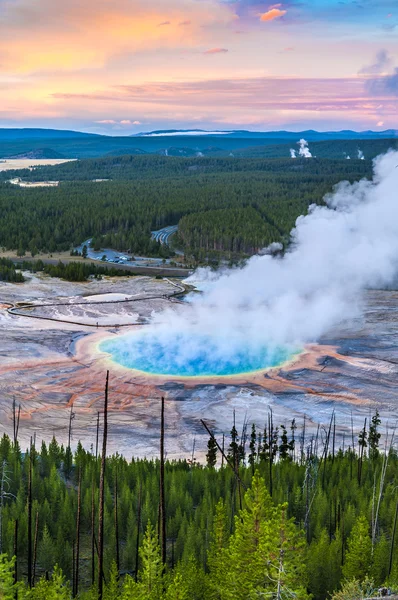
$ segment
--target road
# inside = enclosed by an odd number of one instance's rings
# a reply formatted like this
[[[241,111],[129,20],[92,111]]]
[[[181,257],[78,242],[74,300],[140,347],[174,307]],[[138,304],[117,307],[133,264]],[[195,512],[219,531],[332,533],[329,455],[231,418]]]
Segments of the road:
[[[161,229],[157,231],[152,231],[152,238],[159,242],[163,245],[170,245],[169,243],[171,236],[175,234],[178,230],[178,224],[173,226],[169,226]],[[175,254],[180,256],[184,256],[184,252],[173,247]]]
[[[166,265],[152,266],[132,264],[125,263],[123,264],[104,262],[97,259],[83,259],[80,257],[72,257],[68,258],[62,258],[62,262],[65,264],[72,262],[82,262],[86,264],[90,264],[93,263],[106,269],[114,269],[126,271],[130,271],[138,275],[144,275],[155,276],[157,275],[169,277],[188,277],[192,272],[191,270],[177,267],[171,267]],[[22,258],[10,256],[9,259],[16,263],[25,262],[36,262],[39,258],[44,264],[57,265],[60,259],[49,259],[38,256],[34,258],[28,257],[22,257]]]
[[[169,241],[170,237],[176,233],[178,229],[178,225],[172,225],[174,226],[169,226],[161,229],[157,231],[153,231],[152,234],[152,238],[163,245],[169,245]]]

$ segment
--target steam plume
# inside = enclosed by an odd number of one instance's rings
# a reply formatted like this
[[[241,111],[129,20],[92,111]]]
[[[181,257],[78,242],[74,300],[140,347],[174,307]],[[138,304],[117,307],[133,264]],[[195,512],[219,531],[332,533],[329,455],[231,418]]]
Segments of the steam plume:
[[[358,159],[363,160],[365,160],[365,157],[363,152],[359,149],[358,150]]]
[[[292,149],[290,149],[290,155],[292,159],[295,159],[296,157],[296,150]]]
[[[374,181],[364,179],[353,184],[342,182],[326,197],[324,206],[311,205],[307,215],[299,217],[292,232],[290,249],[282,258],[266,255],[252,257],[243,268],[237,268],[216,273],[205,269],[199,270],[192,276],[191,281],[199,281],[203,290],[202,295],[194,295],[192,302],[176,312],[169,310],[154,317],[156,339],[165,354],[177,351],[182,364],[189,357],[210,354],[217,364],[249,344],[253,353],[262,347],[276,348],[281,345],[299,347],[305,343],[318,341],[321,336],[344,319],[360,314],[362,292],[369,286],[381,286],[392,283],[398,271],[398,152],[390,152],[374,161]],[[212,339],[211,349],[201,341],[204,336]],[[176,339],[183,340],[179,345],[175,344]]]
[[[300,156],[306,158],[310,158],[312,157],[312,153],[310,151],[308,147],[308,142],[304,139],[300,139],[300,141],[298,143],[299,147],[300,145],[299,152],[298,150]]]

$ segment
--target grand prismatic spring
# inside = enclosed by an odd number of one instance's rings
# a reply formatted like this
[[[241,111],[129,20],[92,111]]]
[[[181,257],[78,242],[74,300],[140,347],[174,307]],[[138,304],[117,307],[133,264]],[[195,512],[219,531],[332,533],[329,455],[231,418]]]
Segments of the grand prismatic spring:
[[[109,353],[113,361],[127,368],[154,375],[177,377],[228,377],[261,371],[281,365],[294,356],[295,352],[285,347],[252,346],[248,343],[238,348],[234,354],[225,356],[220,355],[214,337],[202,335],[197,340],[193,339],[187,334],[179,334],[164,342],[159,340],[155,331],[143,331],[103,341],[98,348],[104,352]],[[180,351],[185,348],[185,352]]]

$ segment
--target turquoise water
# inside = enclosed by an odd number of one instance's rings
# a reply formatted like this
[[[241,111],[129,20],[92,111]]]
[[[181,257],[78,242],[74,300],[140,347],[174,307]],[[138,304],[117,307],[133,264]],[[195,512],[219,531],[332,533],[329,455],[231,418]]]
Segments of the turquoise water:
[[[226,340],[221,340],[211,336],[199,335],[193,337],[182,333],[172,338],[160,339],[154,331],[144,331],[107,340],[100,344],[100,350],[110,354],[113,361],[125,367],[145,372],[149,374],[188,377],[215,376],[231,376],[261,370],[279,365],[292,358],[297,351],[284,347],[257,346],[254,350],[248,343],[239,344],[233,351]]]

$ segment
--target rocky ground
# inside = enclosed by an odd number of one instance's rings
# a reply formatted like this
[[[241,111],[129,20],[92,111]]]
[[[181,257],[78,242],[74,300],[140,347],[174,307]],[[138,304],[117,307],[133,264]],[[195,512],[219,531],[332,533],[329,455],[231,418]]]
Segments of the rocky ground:
[[[20,433],[22,444],[27,444],[31,435],[48,440],[55,434],[60,440],[66,441],[70,410],[73,403],[73,444],[80,440],[88,448],[95,443],[97,411],[101,411],[106,370],[110,369],[110,451],[139,456],[154,456],[158,451],[160,396],[166,396],[167,450],[169,456],[191,455],[194,437],[197,457],[203,457],[207,439],[199,420],[203,417],[220,434],[230,431],[234,409],[239,428],[245,419],[263,426],[269,409],[273,410],[275,423],[289,422],[295,417],[300,429],[305,413],[308,437],[313,435],[319,425],[326,425],[335,409],[339,443],[349,445],[351,437],[351,413],[356,432],[377,407],[391,431],[398,417],[398,395],[396,388],[398,369],[398,293],[393,291],[371,291],[366,296],[363,319],[343,325],[324,339],[321,344],[311,346],[294,364],[250,377],[213,380],[184,380],[149,377],[117,366],[98,350],[98,343],[104,338],[143,326],[153,314],[167,306],[179,311],[178,301],[173,295],[179,291],[179,282],[141,277],[107,279],[76,284],[34,275],[26,284],[0,284],[0,422],[3,431],[12,432],[11,409],[13,398],[22,405]]]

